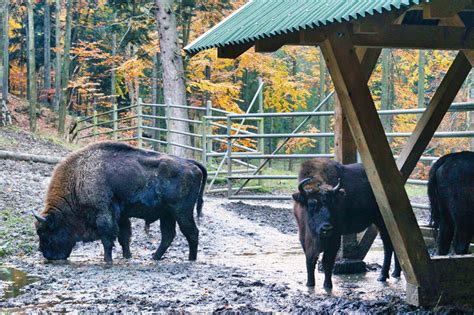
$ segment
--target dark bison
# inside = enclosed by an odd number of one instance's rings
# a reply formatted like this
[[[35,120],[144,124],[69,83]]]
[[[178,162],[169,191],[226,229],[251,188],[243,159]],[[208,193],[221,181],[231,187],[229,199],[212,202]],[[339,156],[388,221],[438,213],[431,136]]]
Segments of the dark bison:
[[[43,211],[34,215],[37,217],[36,228],[39,239],[39,248],[47,260],[59,260],[68,258],[77,241],[88,242],[101,239],[104,249],[104,260],[112,263],[112,247],[117,238],[122,248],[124,258],[130,258],[131,217],[140,218],[150,222],[160,219],[162,238],[159,247],[152,257],[157,260],[161,258],[175,237],[176,222],[189,243],[189,260],[195,260],[197,255],[199,233],[194,220],[193,213],[196,202],[198,215],[202,215],[203,193],[207,177],[206,169],[198,162],[155,152],[135,148],[126,144],[111,142],[103,142],[90,145],[70,155],[55,168],[48,190]]]
[[[460,152],[446,155],[440,158],[432,167],[429,174],[428,193],[431,206],[431,221],[435,229],[439,229],[437,237],[437,249],[439,255],[445,255],[449,253],[451,242],[454,238],[453,245],[456,254],[468,254],[469,246],[471,240],[474,235],[474,152]]]
[[[344,165],[328,159],[313,159],[303,163],[299,175],[300,182],[298,188],[299,192],[293,194],[294,203],[294,213],[298,224],[300,241],[306,256],[307,278],[307,286],[312,287],[316,284],[314,273],[319,254],[324,251],[322,263],[325,274],[324,288],[328,289],[332,288],[331,276],[337,253],[340,247],[341,235],[358,233],[363,231],[373,223],[378,227],[384,246],[384,261],[379,280],[384,281],[388,278],[393,247],[382,217],[362,164],[356,164]],[[401,269],[398,261],[395,256],[395,269],[391,276],[400,277]]]

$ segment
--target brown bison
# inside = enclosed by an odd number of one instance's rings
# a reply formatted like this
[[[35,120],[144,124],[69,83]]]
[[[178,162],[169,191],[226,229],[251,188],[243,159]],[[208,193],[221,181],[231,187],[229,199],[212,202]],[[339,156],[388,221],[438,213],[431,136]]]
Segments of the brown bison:
[[[157,260],[161,258],[175,237],[176,222],[189,243],[189,260],[195,260],[197,255],[199,233],[195,223],[193,213],[196,202],[198,215],[202,214],[203,192],[207,177],[206,169],[198,162],[155,152],[135,148],[126,144],[111,142],[104,142],[90,145],[70,155],[55,168],[48,190],[43,211],[35,214],[37,219],[36,228],[39,239],[39,248],[47,260],[60,260],[68,258],[77,241],[89,242],[100,239],[104,248],[104,258],[106,262],[112,262],[112,248],[117,237],[122,248],[124,258],[130,258],[131,217],[145,219],[148,223],[160,219],[162,239],[159,247],[152,257]]]
[[[474,234],[474,152],[460,152],[446,155],[441,158],[432,166],[429,176],[428,191],[431,207],[431,221],[435,229],[440,229],[437,238],[437,249],[439,255],[445,255],[449,253],[452,240],[455,254],[467,254],[469,249],[470,242]]]
[[[324,288],[328,289],[332,288],[331,276],[337,253],[340,247],[342,235],[358,233],[363,231],[373,223],[378,227],[384,246],[384,261],[379,280],[384,282],[389,276],[390,263],[393,250],[391,241],[362,164],[356,164],[344,165],[328,159],[317,159],[303,162],[299,175],[298,193],[293,194],[294,203],[294,214],[298,223],[300,241],[306,256],[307,278],[307,286],[311,287],[315,286],[315,267],[320,253],[324,252],[322,263],[325,275]],[[400,277],[401,269],[398,261],[395,256],[395,271],[391,274],[395,277]]]

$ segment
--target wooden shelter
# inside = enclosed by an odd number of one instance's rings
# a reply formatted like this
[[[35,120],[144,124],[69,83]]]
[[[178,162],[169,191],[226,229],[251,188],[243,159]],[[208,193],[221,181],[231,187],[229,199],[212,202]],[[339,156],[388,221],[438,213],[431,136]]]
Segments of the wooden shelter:
[[[354,162],[359,151],[380,208],[404,272],[407,283],[407,302],[414,305],[426,306],[440,304],[463,303],[474,303],[474,256],[430,257],[405,190],[404,185],[469,73],[474,63],[474,0],[384,0],[362,1],[336,0],[332,1],[312,0],[252,0],[185,48],[188,53],[193,54],[205,49],[217,47],[219,57],[236,58],[254,45],[256,52],[273,52],[286,45],[320,46],[339,98],[336,104],[336,155],[338,160],[344,163]],[[382,48],[458,50],[457,55],[397,160],[393,156],[367,83],[374,68]],[[358,245],[371,244],[374,234],[372,229]],[[355,256],[363,257],[365,249],[357,246]],[[345,239],[349,244],[355,241]]]

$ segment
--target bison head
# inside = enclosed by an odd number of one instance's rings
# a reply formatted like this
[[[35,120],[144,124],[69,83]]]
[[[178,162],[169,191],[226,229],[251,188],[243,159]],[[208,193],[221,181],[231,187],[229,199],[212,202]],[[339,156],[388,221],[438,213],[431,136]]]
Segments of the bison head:
[[[293,199],[302,205],[307,214],[308,225],[313,235],[322,240],[330,237],[336,233],[337,227],[338,207],[345,193],[341,186],[340,179],[338,180],[338,184],[334,187],[330,185],[324,184],[317,187],[317,189],[305,187],[314,179],[311,177],[303,180],[299,183],[298,188],[299,192],[293,194]]]
[[[36,225],[35,223],[37,233],[39,237],[39,248],[45,258],[49,260],[64,260],[68,258],[76,242],[74,236],[66,225],[61,223],[60,214],[50,213],[46,216],[42,216],[34,211],[34,215],[37,220]]]

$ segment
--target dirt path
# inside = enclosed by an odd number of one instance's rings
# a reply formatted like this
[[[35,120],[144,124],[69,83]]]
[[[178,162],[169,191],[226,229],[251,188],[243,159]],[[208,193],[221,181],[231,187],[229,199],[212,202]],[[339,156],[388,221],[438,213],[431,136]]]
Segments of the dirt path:
[[[143,221],[133,220],[132,259],[123,260],[119,246],[114,249],[114,266],[107,266],[102,260],[102,247],[99,242],[77,245],[67,264],[47,264],[37,250],[37,238],[34,231],[31,210],[40,208],[53,167],[43,164],[0,160],[0,258],[2,264],[15,266],[31,275],[40,276],[40,280],[23,288],[24,293],[14,298],[2,299],[0,293],[0,312],[31,311],[44,310],[58,312],[81,311],[89,312],[108,311],[179,311],[192,312],[231,311],[246,311],[301,312],[306,311],[331,312],[402,312],[416,310],[404,303],[404,281],[391,279],[385,284],[376,281],[378,268],[363,275],[349,276],[333,276],[335,290],[330,295],[322,289],[323,275],[318,272],[316,290],[308,290],[304,285],[306,276],[304,258],[298,240],[290,203],[264,202],[230,202],[223,198],[206,196],[204,215],[200,222],[200,245],[197,262],[187,262],[188,245],[180,232],[161,262],[151,261],[151,255],[158,245],[160,237],[158,222],[152,225],[151,236],[145,236]],[[68,152],[52,143],[44,143],[28,152],[38,152],[42,154]],[[383,258],[379,241],[367,257],[367,263],[380,263]],[[17,137],[0,131],[0,147],[10,147],[6,139]]]

